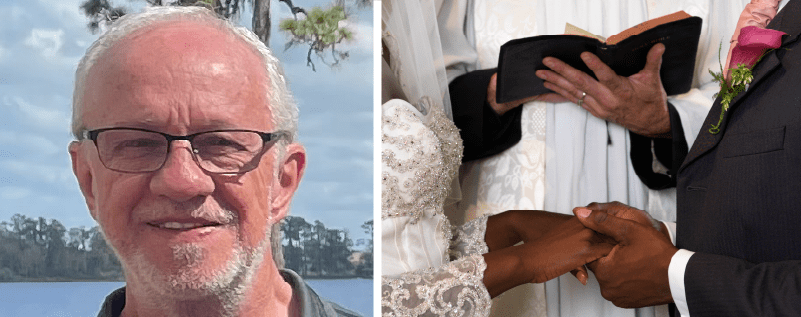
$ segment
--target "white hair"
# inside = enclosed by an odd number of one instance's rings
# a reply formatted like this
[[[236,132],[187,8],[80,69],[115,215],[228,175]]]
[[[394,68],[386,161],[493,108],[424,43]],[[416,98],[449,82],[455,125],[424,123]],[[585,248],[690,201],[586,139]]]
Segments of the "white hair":
[[[90,46],[78,65],[76,72],[75,87],[73,97],[72,132],[75,137],[80,139],[80,135],[85,128],[82,120],[83,112],[83,98],[86,91],[86,83],[90,70],[101,57],[116,43],[123,38],[137,31],[159,23],[173,21],[193,21],[212,26],[224,32],[228,32],[245,43],[256,51],[262,58],[268,79],[265,90],[271,111],[271,122],[276,129],[290,132],[290,142],[297,139],[297,132],[298,108],[287,85],[281,65],[270,49],[251,31],[243,27],[236,26],[226,20],[217,17],[215,13],[207,8],[195,6],[156,6],[146,8],[143,12],[124,15],[113,23],[111,27]]]

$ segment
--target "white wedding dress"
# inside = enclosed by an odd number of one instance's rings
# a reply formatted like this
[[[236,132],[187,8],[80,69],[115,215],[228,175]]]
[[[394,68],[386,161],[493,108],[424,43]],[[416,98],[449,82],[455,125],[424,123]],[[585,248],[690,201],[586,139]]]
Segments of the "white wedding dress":
[[[382,172],[382,316],[485,316],[489,314],[490,298],[482,280],[486,265],[481,254],[488,252],[484,237],[486,230],[486,217],[478,218],[453,231],[448,220],[443,213],[443,206],[461,161],[462,146],[457,129],[439,107],[430,107],[430,98],[424,98],[418,107],[431,112],[424,115],[409,103],[396,99],[385,103],[382,108],[382,144],[381,150]]]
[[[461,194],[455,177],[462,159],[462,144],[457,130],[450,118],[450,104],[447,81],[435,15],[437,2],[429,0],[382,2],[382,39],[385,46],[382,71],[382,100],[387,100],[382,107],[381,181],[382,187],[382,276],[381,302],[382,316],[488,316],[491,300],[482,280],[486,266],[482,254],[488,251],[484,241],[487,217],[479,217],[459,227],[452,227],[443,212],[443,206],[457,202]]]

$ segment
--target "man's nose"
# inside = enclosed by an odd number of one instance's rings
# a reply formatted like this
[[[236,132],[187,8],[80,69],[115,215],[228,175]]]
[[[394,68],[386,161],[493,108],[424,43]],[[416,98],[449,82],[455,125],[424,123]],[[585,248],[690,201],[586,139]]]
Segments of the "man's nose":
[[[204,172],[198,165],[193,157],[191,146],[188,141],[173,141],[164,164],[153,176],[150,183],[150,188],[153,193],[161,196],[165,196],[177,202],[183,202],[198,196],[208,196],[214,191],[215,185],[212,177]]]

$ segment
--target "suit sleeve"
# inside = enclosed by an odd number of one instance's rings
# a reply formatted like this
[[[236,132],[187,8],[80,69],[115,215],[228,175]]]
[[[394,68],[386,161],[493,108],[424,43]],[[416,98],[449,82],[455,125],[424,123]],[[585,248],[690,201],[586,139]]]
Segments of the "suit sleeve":
[[[516,107],[502,115],[498,115],[490,106],[487,101],[487,89],[490,79],[497,69],[488,69],[469,72],[454,79],[449,86],[455,125],[459,128],[464,147],[463,162],[484,158],[497,154],[515,145],[522,137],[521,121],[522,107]]]
[[[688,262],[685,274],[685,286],[690,315],[694,317],[701,316],[801,316],[801,261],[768,262],[755,264],[743,260],[725,256],[703,253],[695,253]]]

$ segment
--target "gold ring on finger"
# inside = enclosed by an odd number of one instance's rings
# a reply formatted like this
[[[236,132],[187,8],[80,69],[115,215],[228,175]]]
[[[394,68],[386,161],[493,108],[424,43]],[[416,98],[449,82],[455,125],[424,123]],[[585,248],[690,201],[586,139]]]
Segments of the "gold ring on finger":
[[[582,107],[584,100],[584,99],[586,96],[587,95],[586,92],[582,92],[582,94],[580,98],[578,99],[577,104],[580,107]]]

